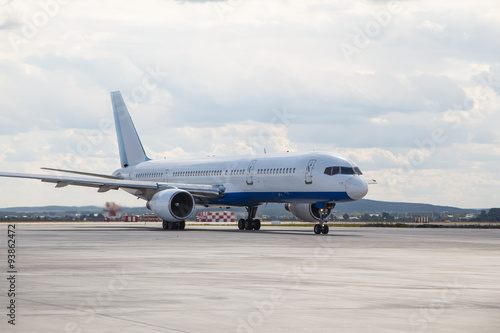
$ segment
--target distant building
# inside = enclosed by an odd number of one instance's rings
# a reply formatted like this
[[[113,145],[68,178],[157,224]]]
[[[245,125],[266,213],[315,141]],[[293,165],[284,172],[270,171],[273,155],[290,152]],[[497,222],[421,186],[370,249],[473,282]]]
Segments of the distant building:
[[[147,213],[149,214],[143,214],[140,218],[141,221],[150,222],[160,222],[162,221],[157,215],[152,213]]]

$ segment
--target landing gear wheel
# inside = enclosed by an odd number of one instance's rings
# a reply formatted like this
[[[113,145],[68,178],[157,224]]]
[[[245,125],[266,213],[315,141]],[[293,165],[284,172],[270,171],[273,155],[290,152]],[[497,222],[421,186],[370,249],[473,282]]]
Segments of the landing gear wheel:
[[[322,233],[324,234],[328,234],[329,230],[329,226],[326,224],[322,226]]]
[[[322,230],[323,229],[321,224],[316,224],[314,227],[314,233],[317,234],[321,234]]]
[[[259,219],[255,219],[253,222],[254,226],[254,230],[260,230],[261,225],[261,221]]]
[[[173,222],[163,220],[162,224],[162,228],[165,230],[184,230],[185,228],[185,221]]]
[[[245,220],[244,224],[245,230],[253,230],[253,225],[252,220],[248,219],[246,220]]]
[[[259,230],[261,226],[261,224],[260,220],[256,219],[255,219],[258,206],[247,206],[249,207],[245,207],[249,216],[245,219],[240,219],[238,222],[238,228],[241,230]]]

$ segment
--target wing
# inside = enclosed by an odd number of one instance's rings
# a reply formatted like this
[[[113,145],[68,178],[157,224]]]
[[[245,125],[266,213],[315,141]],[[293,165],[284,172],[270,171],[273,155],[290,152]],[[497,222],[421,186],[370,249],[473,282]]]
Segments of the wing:
[[[0,177],[22,178],[29,179],[37,179],[43,182],[56,183],[56,189],[70,185],[98,188],[98,192],[106,192],[110,190],[115,190],[122,189],[126,190],[134,195],[146,200],[150,200],[157,192],[162,190],[176,188],[187,191],[195,197],[206,198],[216,198],[224,196],[225,188],[221,185],[180,184],[171,184],[159,182],[147,181],[137,181],[98,177],[76,177],[56,176],[36,174],[10,173],[0,173]]]
[[[78,171],[69,170],[61,169],[50,168],[46,167],[43,167],[40,169],[47,170],[75,174],[88,176],[101,178],[112,179],[123,179],[123,177],[119,177],[111,175],[103,174],[93,173]]]

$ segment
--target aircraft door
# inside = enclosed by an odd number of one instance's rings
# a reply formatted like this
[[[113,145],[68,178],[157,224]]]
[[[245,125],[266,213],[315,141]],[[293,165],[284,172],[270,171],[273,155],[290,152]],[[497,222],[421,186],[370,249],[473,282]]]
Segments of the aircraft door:
[[[247,185],[253,185],[253,170],[255,165],[257,161],[258,160],[255,160],[251,161],[247,169],[246,181]]]
[[[308,184],[312,184],[313,180],[313,176],[312,174],[316,160],[313,159],[308,162],[305,172],[305,183]]]

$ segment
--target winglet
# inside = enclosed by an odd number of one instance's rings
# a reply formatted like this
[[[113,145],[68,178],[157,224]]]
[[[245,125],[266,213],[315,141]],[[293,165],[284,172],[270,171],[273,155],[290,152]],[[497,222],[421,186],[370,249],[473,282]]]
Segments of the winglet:
[[[141,162],[149,160],[145,153],[144,149],[141,142],[122,96],[118,90],[110,93],[111,94],[117,137],[119,149],[121,164],[122,167],[126,167]]]

